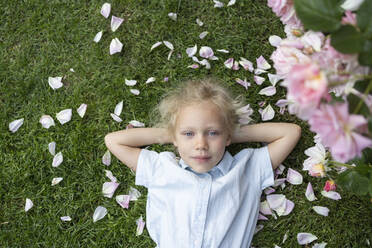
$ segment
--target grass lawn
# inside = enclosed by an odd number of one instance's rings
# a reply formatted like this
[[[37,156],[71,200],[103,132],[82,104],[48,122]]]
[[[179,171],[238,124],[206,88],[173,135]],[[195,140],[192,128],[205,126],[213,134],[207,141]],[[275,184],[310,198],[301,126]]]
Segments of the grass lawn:
[[[187,79],[211,76],[218,78],[237,95],[242,95],[255,111],[253,115],[255,122],[260,122],[259,104],[262,100],[274,107],[276,114],[272,121],[284,121],[298,123],[303,128],[303,136],[295,149],[283,164],[300,171],[304,177],[304,183],[276,190],[295,203],[295,207],[290,215],[258,222],[265,227],[254,236],[253,243],[254,247],[299,247],[296,237],[298,232],[310,232],[318,237],[318,243],[327,242],[329,247],[368,247],[367,240],[372,241],[372,205],[369,199],[357,197],[338,189],[343,199],[336,201],[323,197],[320,193],[326,179],[313,178],[301,171],[305,150],[313,145],[313,134],[309,130],[307,124],[288,114],[281,115],[275,102],[286,97],[284,88],[277,86],[277,93],[270,97],[257,94],[261,89],[271,84],[266,80],[261,86],[253,82],[253,74],[242,69],[235,71],[226,68],[222,62],[231,57],[238,59],[243,56],[254,63],[261,54],[271,63],[269,58],[274,49],[268,42],[269,36],[274,34],[284,37],[283,25],[266,5],[265,0],[238,0],[234,6],[215,9],[213,1],[140,0],[110,1],[113,15],[124,18],[123,23],[114,34],[110,28],[111,15],[107,20],[99,12],[104,1],[41,0],[1,1],[0,46],[0,104],[1,110],[0,155],[0,247],[156,247],[146,229],[141,236],[136,236],[136,220],[142,215],[145,221],[146,188],[135,186],[142,194],[139,200],[130,203],[129,209],[123,209],[116,202],[114,197],[110,199],[102,196],[102,184],[107,181],[104,170],[110,169],[121,184],[114,195],[128,194],[130,186],[134,187],[134,174],[114,157],[109,168],[102,164],[102,157],[106,150],[103,137],[108,133],[125,128],[129,121],[136,120],[151,125],[151,110],[169,89]],[[186,68],[194,62],[186,55],[185,49],[195,45],[212,47],[219,61],[211,61],[210,71],[203,67],[196,69]],[[56,152],[63,152],[64,162],[58,167],[52,167],[53,156],[48,152],[48,143],[56,141]],[[72,108],[73,112],[71,121],[63,125],[58,122],[55,116],[59,111]],[[105,218],[94,223],[92,218],[94,210],[99,205],[106,207],[109,212]],[[158,41],[172,41],[175,53],[167,60],[169,49],[163,45],[150,52],[151,46]],[[110,115],[119,101],[124,101],[121,123],[115,122]],[[123,44],[123,52],[109,55],[110,41],[117,37]],[[63,76],[63,87],[54,91],[48,84],[48,77]],[[55,125],[45,130],[38,121],[42,115],[51,115],[55,121]],[[318,200],[310,203],[304,195],[308,181],[311,182]],[[315,205],[328,207],[331,211],[328,217],[319,216],[310,208]],[[10,133],[8,126],[10,122],[24,117],[24,123],[16,133]],[[247,90],[235,82],[235,78],[247,79],[253,84]],[[76,110],[83,102],[88,105],[86,115],[81,119]],[[233,153],[246,146],[257,146],[258,144],[233,145],[228,149]],[[28,212],[24,211],[26,197],[30,198],[35,205]],[[95,34],[103,29],[103,36],[99,43],[92,42]],[[125,85],[125,79],[134,79],[138,82],[136,86],[130,87]],[[63,182],[51,187],[53,177],[64,177]],[[179,18],[175,22],[168,17],[168,12],[176,12]],[[68,215],[73,219],[69,222],[62,222],[59,217]],[[149,84],[144,84],[148,77],[156,77],[156,81]],[[208,34],[202,41],[198,34],[207,30]],[[218,53],[216,49],[228,49],[230,54]],[[129,91],[134,88],[140,90],[140,95],[135,95]],[[196,17],[205,23],[201,27],[195,23]],[[170,147],[153,146],[158,152]],[[287,232],[289,238],[282,244],[283,235]]]

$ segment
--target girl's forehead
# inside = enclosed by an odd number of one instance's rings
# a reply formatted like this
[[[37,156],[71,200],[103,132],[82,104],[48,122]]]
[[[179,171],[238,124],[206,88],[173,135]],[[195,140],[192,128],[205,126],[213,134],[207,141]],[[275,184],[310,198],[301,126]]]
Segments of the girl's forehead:
[[[177,125],[190,123],[191,124],[205,124],[209,123],[209,125],[218,125],[223,124],[224,120],[222,112],[215,104],[209,101],[204,102],[192,104],[185,106],[178,111],[177,120]]]

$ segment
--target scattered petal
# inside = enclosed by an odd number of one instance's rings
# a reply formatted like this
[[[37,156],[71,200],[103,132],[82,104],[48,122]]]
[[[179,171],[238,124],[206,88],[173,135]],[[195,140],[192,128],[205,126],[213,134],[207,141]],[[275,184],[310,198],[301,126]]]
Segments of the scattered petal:
[[[237,113],[239,117],[239,123],[245,125],[251,122],[252,120],[253,119],[249,117],[253,114],[254,110],[251,108],[249,104],[246,105],[242,107],[237,110]]]
[[[251,85],[250,83],[246,81],[246,77],[244,80],[239,79],[241,78],[236,78],[235,81],[239,84],[241,85],[247,90],[250,85]]]
[[[101,13],[100,11],[101,15],[102,15],[106,18],[108,18],[108,17],[110,14],[111,8],[111,4],[107,3],[104,3],[101,8]]]
[[[255,75],[259,75],[263,73],[267,73],[267,71],[265,70],[259,69],[255,69],[254,71]]]
[[[104,196],[108,198],[112,198],[113,195],[115,191],[119,185],[119,183],[115,182],[105,182],[102,187],[102,192]]]
[[[107,209],[105,207],[99,206],[95,209],[95,211],[93,215],[93,222],[95,222],[99,220],[100,220],[105,217],[107,213]]]
[[[54,186],[60,183],[63,179],[62,177],[56,177],[58,178],[53,178],[51,184],[51,186]]]
[[[124,20],[124,19],[114,16],[112,16],[111,23],[111,28],[112,32],[115,32],[117,30]]]
[[[22,119],[18,119],[13,121],[9,124],[9,130],[13,133],[14,133],[23,125],[24,119],[25,118],[20,118]]]
[[[43,127],[49,129],[49,127],[53,126],[55,125],[54,121],[52,117],[48,115],[43,115],[40,119],[39,121]]]
[[[28,198],[26,198],[25,208],[25,212],[29,211],[33,206],[33,202]]]
[[[62,152],[60,152],[56,154],[53,159],[52,166],[53,167],[58,167],[63,161],[63,157]]]
[[[328,192],[323,190],[322,192],[321,190],[321,194],[326,197],[334,200],[340,200],[341,198],[340,194],[334,191],[328,191]]]
[[[163,44],[171,50],[174,50],[174,47],[172,43],[168,41],[163,41]]]
[[[280,37],[276,35],[273,35],[269,37],[269,42],[272,46],[277,47],[279,46],[282,40],[281,37]]]
[[[229,51],[224,49],[217,49],[218,52],[225,53],[225,54],[229,53]]]
[[[240,59],[239,63],[244,69],[245,70],[249,70],[251,72],[254,70],[253,65],[254,64],[250,61],[242,57],[240,57]]]
[[[317,239],[317,237],[310,233],[298,233],[297,236],[297,240],[300,245],[303,245],[308,244],[312,242]]]
[[[155,81],[157,79],[154,77],[150,77],[150,79],[149,77],[145,83],[148,84]]]
[[[271,187],[266,187],[268,188],[264,189],[264,193],[267,195],[271,194],[276,191],[275,189]]]
[[[273,214],[267,201],[264,201],[260,203],[260,207],[259,211],[264,215],[271,215]]]
[[[71,221],[72,220],[70,216],[63,216],[59,218],[63,221]]]
[[[167,60],[170,60],[172,54],[174,50],[170,50],[169,54],[168,52]]]
[[[109,178],[111,182],[117,182],[117,178],[114,176],[113,175],[111,171],[109,170],[105,170],[105,176]]]
[[[119,40],[118,38],[114,38],[111,42],[110,45],[110,55],[114,55],[113,54],[121,52],[123,45]]]
[[[283,216],[285,216],[292,212],[293,209],[295,204],[293,204],[295,203],[287,199],[286,200],[286,208],[284,214],[283,212]]]
[[[268,220],[268,218],[261,214],[258,215],[258,220]]]
[[[164,82],[168,82],[169,80],[168,76],[167,78],[166,76],[163,80]]]
[[[145,127],[145,124],[141,122],[134,120],[133,120],[128,123],[135,127]]]
[[[199,37],[200,39],[204,39],[209,33],[208,31],[203,31],[205,32],[200,33]]]
[[[102,37],[103,33],[103,31],[99,31],[101,32],[98,32],[95,36],[93,41],[97,43],[99,42]]]
[[[233,69],[232,68],[234,64],[234,59],[232,58],[227,59],[224,63],[225,67],[229,69]]]
[[[219,60],[218,57],[214,56],[213,56],[208,59],[212,60]]]
[[[75,72],[73,68],[68,69],[72,72]]]
[[[278,81],[282,79],[281,76],[269,73],[268,76],[270,82],[274,87]]]
[[[135,95],[139,95],[140,93],[141,92],[137,89],[130,89],[130,92]]]
[[[221,8],[225,5],[223,3],[217,0],[213,0],[214,4],[215,2],[214,8]]]
[[[308,200],[311,201],[317,200],[317,198],[315,196],[311,183],[309,182],[307,186],[306,192],[305,195]]]
[[[189,65],[188,68],[196,69],[200,67],[199,66],[198,64],[191,64],[193,65]]]
[[[203,58],[207,58],[206,59],[210,58],[214,56],[214,52],[213,51],[210,47],[206,46],[202,46],[199,51],[199,55]]]
[[[56,117],[58,120],[62,125],[70,121],[72,116],[72,109],[66,109],[64,110],[63,110],[56,114]]]
[[[48,82],[50,86],[53,90],[55,90],[62,87],[63,85],[62,81],[61,83],[62,77],[48,77]]]
[[[324,216],[328,216],[329,210],[327,207],[318,206],[314,206],[312,207],[315,212],[319,214]]]
[[[135,80],[129,80],[125,79],[125,84],[128,86],[133,86],[137,84],[137,81]],[[120,115],[119,113],[118,115]]]
[[[269,194],[271,195],[267,195],[267,201],[271,209],[275,210],[276,212],[279,216],[284,215],[285,211],[286,213],[286,208],[287,200],[285,196],[286,195],[280,194]]]
[[[203,26],[204,23],[199,19],[197,17],[196,22],[199,26]]]
[[[111,116],[115,121],[120,123],[121,121],[122,123],[122,119],[118,116],[112,113],[110,113]]]
[[[239,70],[239,65],[238,61],[235,61],[232,67],[232,70]]]
[[[83,118],[86,112],[87,108],[87,104],[83,104],[85,103],[81,104],[77,110],[78,113],[81,118]]]
[[[195,56],[193,56],[192,59],[193,61],[199,64],[200,64],[200,63],[199,59]]]
[[[191,47],[186,49],[186,54],[187,52],[188,57],[192,57],[196,54],[197,50],[197,45],[193,46],[195,47]]]
[[[266,108],[261,111],[261,112],[259,111],[261,115],[262,120],[265,121],[273,119],[275,115],[275,113],[273,109],[270,104],[266,107]]]
[[[173,20],[174,21],[178,20],[177,19],[177,14],[175,13],[169,12],[171,13],[168,13],[169,18]]]
[[[287,231],[283,237],[282,243],[285,244],[283,243],[287,240],[288,236],[288,232],[290,231]]]
[[[132,187],[130,187],[129,194],[131,199],[129,200],[133,201],[138,200],[138,199],[141,195],[141,194],[136,188]]]
[[[321,242],[323,243],[318,244],[320,243],[315,243],[312,248],[325,248],[327,244],[326,242]]]
[[[119,102],[115,107],[114,114],[118,116],[120,116],[121,113],[123,108],[123,101]]]
[[[254,234],[258,233],[259,231],[263,229],[264,226],[262,224],[258,224],[260,225],[257,225],[254,231]]]
[[[128,195],[117,195],[116,198],[116,202],[123,208],[127,209],[129,208],[130,196]]]
[[[54,142],[50,142],[48,145],[48,149],[50,153],[54,156],[55,154],[56,142],[52,141]]]
[[[271,68],[271,66],[265,59],[262,55],[260,57],[256,59],[257,67],[258,69],[267,70]]]
[[[260,90],[259,94],[262,95],[271,96],[276,94],[276,90],[275,86],[269,86],[267,87],[266,87]]]
[[[107,150],[103,156],[102,159],[102,163],[107,166],[109,166],[111,163],[111,155],[109,150]]]
[[[261,85],[265,80],[265,78],[258,76],[254,76],[254,81],[255,81],[257,85]]]
[[[227,6],[231,6],[235,4],[236,2],[236,0],[230,0],[227,5]]]
[[[145,227],[145,222],[143,221],[142,214],[139,219],[136,220],[137,227],[136,232],[136,236],[138,236],[142,234],[143,233],[144,225]]]
[[[303,180],[303,176],[297,171],[290,168],[288,168],[287,177],[287,181],[292,184],[294,185],[298,185],[302,184]]]
[[[155,48],[161,45],[162,44],[164,43],[160,41],[158,42],[157,42],[151,47],[150,51],[151,51]]]
[[[200,64],[205,66],[207,68],[205,69],[210,69],[211,67],[209,62],[207,61],[209,60],[203,59],[204,60],[200,61]]]
[[[280,163],[279,168],[278,166],[275,172],[276,175],[280,175],[284,172],[285,168],[285,166],[281,164]]]
[[[274,180],[274,183],[273,187],[277,187],[283,184],[286,180],[286,178],[278,178]]]

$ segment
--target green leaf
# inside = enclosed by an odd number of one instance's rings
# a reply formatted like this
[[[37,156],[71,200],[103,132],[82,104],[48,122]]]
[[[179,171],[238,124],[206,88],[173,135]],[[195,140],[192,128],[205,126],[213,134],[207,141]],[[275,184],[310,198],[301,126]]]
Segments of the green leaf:
[[[343,14],[343,11],[340,6],[341,0],[294,0],[294,3],[296,14],[307,29],[310,29],[316,31],[322,31],[329,32],[337,30],[341,26],[340,22]]]
[[[349,94],[347,97],[347,100],[349,104],[349,112],[351,113],[360,114],[368,118],[370,115],[370,111],[368,107],[362,99],[357,96],[353,94]],[[357,113],[354,112],[361,101],[361,106],[358,111]]]
[[[331,99],[331,104],[336,103],[341,103],[345,102],[342,97],[343,96],[336,96],[334,92],[330,92],[330,93],[332,100]]]
[[[372,175],[372,168],[371,170],[372,163],[372,148],[365,148],[362,152],[362,157],[364,161],[366,164],[370,164],[371,166],[368,168],[370,168],[370,172]],[[370,121],[372,118],[372,117],[370,117]]]
[[[372,66],[372,41],[370,40],[365,40],[362,50],[359,54],[358,60],[361,65],[370,66]]]
[[[364,195],[368,193],[369,189],[369,178],[361,175],[356,171],[352,169],[350,169],[345,172],[341,173],[336,180],[336,183],[340,186],[358,195]]]
[[[357,90],[362,93],[364,93],[366,90],[369,84],[372,84],[372,81],[371,81],[367,79],[363,80],[360,80],[355,83],[353,88]]]
[[[337,50],[342,53],[348,54],[353,53],[358,53],[362,50],[363,46],[363,42],[364,40],[360,32],[358,32],[354,26],[350,25],[343,25],[342,27],[335,32],[331,34],[331,45]]]
[[[368,36],[371,37],[372,35],[372,14],[371,16],[372,10],[372,1],[369,0],[365,0],[361,6],[359,8],[357,12],[357,24],[360,30]]]
[[[371,173],[368,187],[369,194],[372,199],[372,175]]]

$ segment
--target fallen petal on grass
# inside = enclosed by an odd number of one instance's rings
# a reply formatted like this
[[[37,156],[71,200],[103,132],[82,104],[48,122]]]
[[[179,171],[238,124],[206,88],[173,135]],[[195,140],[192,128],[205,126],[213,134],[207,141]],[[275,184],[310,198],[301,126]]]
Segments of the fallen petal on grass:
[[[81,118],[83,118],[86,112],[87,108],[87,104],[83,104],[85,103],[81,104],[77,110],[78,113]]]
[[[102,159],[102,163],[107,166],[109,166],[111,163],[111,155],[109,150],[107,150],[103,156]]]
[[[105,207],[99,206],[95,209],[95,211],[93,215],[93,222],[95,222],[99,220],[100,220],[105,217],[107,213],[107,209]]]
[[[139,95],[140,93],[141,92],[137,89],[130,89],[130,92],[135,95]]]
[[[108,18],[109,14],[110,16],[111,8],[111,4],[109,3],[104,3],[101,8],[101,12],[100,10],[101,15],[105,17],[106,18]]]
[[[116,53],[120,53],[122,49],[123,45],[119,40],[118,38],[115,38],[111,41],[110,46],[110,55],[112,55]]]
[[[260,57],[256,59],[257,67],[258,69],[267,70],[271,68],[271,66],[262,55]]]
[[[266,199],[265,201],[264,201],[260,203],[260,207],[259,211],[264,215],[272,215],[272,212],[268,203]]]
[[[157,79],[155,77],[151,77],[147,79],[145,83],[148,84],[155,81]]]
[[[279,216],[284,215],[284,214],[286,211],[287,200],[284,194],[272,194],[271,195],[267,195],[267,201],[271,209],[276,211],[276,212]]]
[[[112,198],[113,195],[120,183],[114,182],[110,181],[112,182],[105,182],[102,187],[102,192],[104,196],[104,197],[111,198]]]
[[[93,40],[94,42],[98,43],[102,37],[103,33],[103,31],[99,31],[101,32],[98,32],[95,36]]]
[[[13,133],[14,133],[23,125],[24,119],[25,118],[20,118],[22,119],[18,119],[13,121],[9,124],[9,130]]]
[[[273,35],[269,37],[269,42],[272,46],[277,47],[279,46],[282,40],[281,37],[280,37],[276,35]]]
[[[63,110],[57,113],[56,116],[57,119],[62,125],[70,121],[72,116],[72,109],[66,109],[64,110]]]
[[[227,5],[228,6],[233,6],[236,2],[236,0],[230,0]]]
[[[216,51],[227,54],[229,53],[229,51],[225,49],[217,49]]]
[[[327,207],[318,206],[314,206],[312,207],[315,212],[319,214],[324,216],[328,216],[329,210]]]
[[[144,225],[145,227],[145,222],[143,221],[142,214],[139,219],[136,220],[137,227],[136,232],[136,236],[138,236],[142,234],[143,233]]]
[[[287,175],[287,181],[292,184],[294,185],[298,185],[302,184],[303,180],[303,176],[297,171],[290,168],[288,168]]]
[[[56,142],[53,141],[48,144],[48,149],[52,156],[53,155],[54,157],[55,154]]]
[[[321,242],[323,243],[318,244],[320,243],[316,243],[311,247],[314,248],[325,248],[327,244],[326,242]]]
[[[318,199],[315,197],[313,189],[311,183],[309,182],[307,186],[307,188],[305,194],[306,198],[310,201],[313,201]]]
[[[217,0],[213,0],[214,4],[215,2],[214,8],[222,8],[224,5],[225,4]]]
[[[54,186],[60,183],[63,179],[62,177],[56,177],[58,178],[53,178],[51,184],[51,186]]]
[[[44,128],[48,129],[52,126],[55,126],[55,123],[53,119],[50,115],[44,115],[40,118],[39,122]]]
[[[71,221],[72,220],[70,216],[63,216],[59,218],[63,221]]]
[[[258,233],[259,231],[263,229],[264,225],[260,224],[256,226],[254,232],[254,234]]]
[[[276,88],[273,86],[269,86],[267,87],[266,87],[260,90],[259,94],[262,95],[271,96],[276,94]]]
[[[234,64],[234,59],[232,58],[227,59],[224,63],[225,67],[229,69],[233,69],[232,68]]]
[[[116,202],[123,208],[127,209],[129,208],[130,196],[131,195],[117,195],[116,198]]]
[[[258,76],[254,76],[254,81],[255,81],[257,85],[261,85],[265,80],[265,78]]]
[[[209,33],[208,31],[203,31],[205,32],[200,33],[199,37],[200,39],[204,39]]]
[[[117,178],[113,176],[112,172],[109,170],[105,170],[105,176],[109,178],[111,182],[117,182]]]
[[[138,200],[138,199],[141,195],[141,194],[136,188],[132,187],[130,187],[129,194],[131,199],[129,200],[134,201]]]
[[[203,26],[204,23],[198,18],[197,17],[196,22],[199,26]]]
[[[120,26],[124,20],[124,19],[114,16],[112,16],[111,23],[111,28],[112,32],[115,32]]]
[[[25,208],[25,212],[29,211],[33,206],[33,202],[28,198],[26,198]]]
[[[121,101],[115,106],[114,113],[115,115],[120,116],[121,113],[123,108],[123,101]]]
[[[62,87],[63,85],[62,81],[61,83],[62,77],[48,77],[48,83],[53,90],[55,90]]]
[[[145,124],[136,120],[133,120],[128,123],[135,127],[145,127]]]
[[[244,69],[245,70],[249,70],[247,71],[253,72],[254,68],[253,67],[253,63],[250,61],[242,57],[240,57],[239,65],[240,64]]]
[[[200,57],[208,59],[214,56],[214,52],[213,51],[210,47],[206,46],[202,46],[199,51],[199,53]]]
[[[174,50],[174,47],[172,43],[168,41],[163,41],[163,44],[168,48],[171,50]]]
[[[53,167],[58,167],[63,161],[63,157],[62,152],[60,152],[56,154],[53,159],[52,166]]]
[[[135,80],[129,80],[125,79],[125,84],[128,86],[133,86],[137,84],[137,81]],[[119,113],[118,115],[120,115]]]
[[[150,50],[151,51],[155,48],[161,45],[162,44],[164,43],[160,41],[158,42],[157,42],[154,44],[152,46]]]
[[[318,238],[314,235],[310,233],[298,233],[297,236],[297,240],[300,245],[303,245],[308,244],[312,242]]]
[[[173,20],[174,21],[178,20],[177,19],[177,14],[175,13],[169,12],[171,13],[168,13],[169,18]]]
[[[341,198],[340,194],[334,191],[328,191],[328,192],[324,190],[320,192],[322,193],[321,194],[325,197],[335,200],[340,200]]]
[[[117,122],[119,123],[122,122],[122,119],[118,116],[112,113],[110,113],[111,117]]]
[[[261,115],[262,120],[265,121],[273,119],[275,115],[275,113],[273,109],[270,104],[267,107],[260,112],[260,109],[259,111]]]

